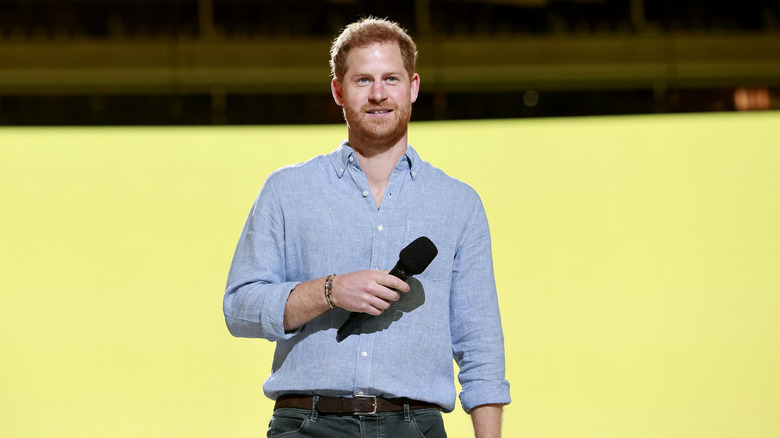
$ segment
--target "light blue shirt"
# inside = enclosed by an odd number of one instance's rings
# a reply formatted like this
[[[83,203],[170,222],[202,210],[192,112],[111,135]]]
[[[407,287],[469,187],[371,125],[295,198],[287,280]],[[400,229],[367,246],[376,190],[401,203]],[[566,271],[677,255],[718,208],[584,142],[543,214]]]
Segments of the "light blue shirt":
[[[277,170],[268,177],[253,206],[240,237],[229,274],[223,305],[227,326],[234,336],[264,338],[277,343],[270,376],[262,387],[272,400],[282,394],[371,395],[408,398],[435,403],[448,412],[455,408],[454,359],[459,364],[460,398],[464,410],[488,403],[510,403],[509,384],[505,377],[505,362],[502,331],[493,271],[490,236],[486,216],[479,196],[470,186],[450,177],[421,159],[410,145],[391,175],[379,209],[352,148],[344,141],[338,150],[302,163]],[[439,253],[423,273],[408,281],[412,289],[380,316],[370,318],[356,332],[339,343],[335,333],[350,313],[342,309],[330,310],[291,333],[284,333],[283,318],[287,297],[297,284],[332,274],[342,274],[366,269],[389,270],[397,263],[400,250],[419,236],[427,236],[436,246]]]

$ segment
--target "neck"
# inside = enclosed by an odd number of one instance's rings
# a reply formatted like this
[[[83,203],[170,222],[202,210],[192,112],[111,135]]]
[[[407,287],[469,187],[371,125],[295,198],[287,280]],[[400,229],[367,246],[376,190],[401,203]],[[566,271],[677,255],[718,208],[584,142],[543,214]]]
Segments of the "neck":
[[[363,143],[353,144],[350,137],[350,144],[358,158],[360,165],[366,176],[377,206],[379,208],[386,187],[393,170],[401,157],[406,153],[407,147],[407,137],[405,134],[398,142],[388,145],[374,145]]]
[[[407,136],[405,133],[399,138],[392,142],[384,142],[368,141],[362,138],[356,138],[357,136],[350,132],[349,139],[349,143],[355,152],[359,159],[359,163],[370,180],[382,180],[386,183],[390,175],[398,160],[406,153],[407,145]]]

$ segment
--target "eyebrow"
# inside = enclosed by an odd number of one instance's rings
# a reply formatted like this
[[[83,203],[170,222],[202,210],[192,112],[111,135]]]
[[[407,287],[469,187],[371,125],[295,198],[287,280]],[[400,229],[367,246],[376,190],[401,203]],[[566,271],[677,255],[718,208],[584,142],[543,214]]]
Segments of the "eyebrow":
[[[371,73],[363,72],[365,73],[356,72],[346,77],[350,79],[358,77],[373,77],[375,76]],[[383,77],[392,76],[403,77],[403,72],[401,71],[392,71],[394,72],[389,72],[383,73],[379,76]]]

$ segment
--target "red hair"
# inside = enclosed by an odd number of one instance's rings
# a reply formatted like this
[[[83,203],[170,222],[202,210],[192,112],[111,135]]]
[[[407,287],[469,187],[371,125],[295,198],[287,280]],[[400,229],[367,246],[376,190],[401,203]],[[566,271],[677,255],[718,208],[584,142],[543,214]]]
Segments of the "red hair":
[[[367,17],[348,25],[334,41],[330,52],[331,56],[330,63],[332,76],[337,80],[341,80],[346,72],[349,52],[352,48],[364,47],[373,43],[382,43],[386,42],[397,43],[400,49],[405,67],[410,77],[414,74],[417,60],[417,49],[414,42],[404,29],[394,22],[384,19],[380,19],[373,17]]]

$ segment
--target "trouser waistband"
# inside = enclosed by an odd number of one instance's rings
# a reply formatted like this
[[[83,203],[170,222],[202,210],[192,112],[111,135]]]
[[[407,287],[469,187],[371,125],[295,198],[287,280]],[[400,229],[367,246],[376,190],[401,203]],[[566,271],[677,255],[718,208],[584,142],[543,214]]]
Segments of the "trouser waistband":
[[[373,396],[327,397],[319,396],[315,407],[314,404],[314,396],[298,395],[284,395],[277,398],[274,409],[282,408],[315,409],[322,414],[351,415],[372,415],[378,413],[404,411],[404,405],[408,405],[410,409],[428,409],[432,408],[440,410],[438,405],[431,403],[403,398],[385,398]]]

